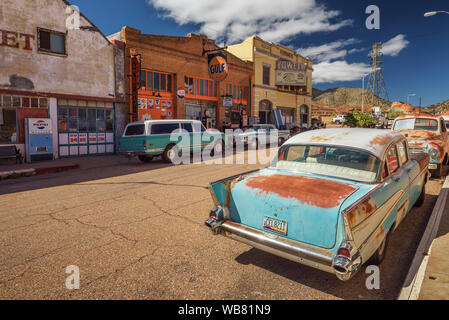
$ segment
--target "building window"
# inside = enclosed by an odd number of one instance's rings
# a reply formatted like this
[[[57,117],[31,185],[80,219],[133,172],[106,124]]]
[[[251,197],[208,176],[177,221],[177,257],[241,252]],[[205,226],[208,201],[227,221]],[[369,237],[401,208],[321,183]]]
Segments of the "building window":
[[[173,85],[172,84],[172,75],[167,73],[148,71],[143,70],[141,73],[141,90],[151,91],[166,92],[171,93]]]
[[[38,45],[39,51],[61,54],[66,55],[66,45],[65,43],[66,39],[66,35],[63,33],[44,29],[38,28]]]
[[[217,97],[217,82],[205,79],[196,78],[188,76],[184,76],[184,84],[186,92],[189,96],[190,95],[214,98]]]
[[[270,85],[270,69],[272,69],[268,66],[265,66],[264,64],[263,69],[263,84],[266,85]]]

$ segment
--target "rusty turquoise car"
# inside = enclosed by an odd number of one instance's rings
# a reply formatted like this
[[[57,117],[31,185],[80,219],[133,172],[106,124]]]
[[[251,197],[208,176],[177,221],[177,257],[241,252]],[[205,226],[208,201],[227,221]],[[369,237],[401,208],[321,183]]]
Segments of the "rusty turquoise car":
[[[422,205],[425,199],[425,186],[429,177],[428,171],[429,157],[424,153],[409,155],[407,139],[402,135],[388,130],[364,129],[348,129],[343,128],[311,131],[294,136],[281,147],[276,158],[269,167],[210,183],[210,189],[215,206],[211,211],[209,219],[205,223],[214,235],[222,235],[262,250],[335,275],[342,281],[350,280],[365,263],[380,264],[384,258],[390,236],[413,207]]]

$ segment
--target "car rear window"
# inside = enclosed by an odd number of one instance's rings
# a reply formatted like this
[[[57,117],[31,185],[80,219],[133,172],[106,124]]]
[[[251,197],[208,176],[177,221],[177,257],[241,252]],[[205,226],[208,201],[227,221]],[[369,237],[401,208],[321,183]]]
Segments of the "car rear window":
[[[144,135],[145,131],[145,125],[143,124],[139,124],[135,125],[129,125],[126,130],[125,135],[126,136],[135,136]]]
[[[153,124],[151,127],[151,134],[172,134],[174,131],[179,130],[179,124],[177,123],[171,123],[169,124]]]

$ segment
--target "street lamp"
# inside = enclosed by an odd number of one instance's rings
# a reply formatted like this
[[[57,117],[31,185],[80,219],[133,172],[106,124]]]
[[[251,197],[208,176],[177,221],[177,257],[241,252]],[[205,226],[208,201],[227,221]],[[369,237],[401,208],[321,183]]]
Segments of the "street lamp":
[[[439,13],[444,13],[449,14],[449,12],[445,11],[430,11],[432,12],[428,12],[424,14],[424,17],[429,17],[437,15]]]
[[[407,104],[411,104],[409,102],[410,99],[408,99],[412,96],[416,96],[416,94],[412,93],[414,94],[408,94],[407,99]]]

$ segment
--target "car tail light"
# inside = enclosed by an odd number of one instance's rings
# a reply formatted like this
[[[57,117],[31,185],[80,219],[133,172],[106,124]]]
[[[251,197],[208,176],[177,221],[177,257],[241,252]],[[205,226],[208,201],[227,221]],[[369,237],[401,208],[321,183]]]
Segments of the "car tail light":
[[[344,257],[350,258],[350,251],[346,248],[341,248],[339,249],[337,254],[340,256],[346,256]]]
[[[211,218],[215,218],[216,220],[217,216],[216,212],[214,209],[210,211],[210,216]]]
[[[143,148],[146,149],[146,140],[143,140]]]

